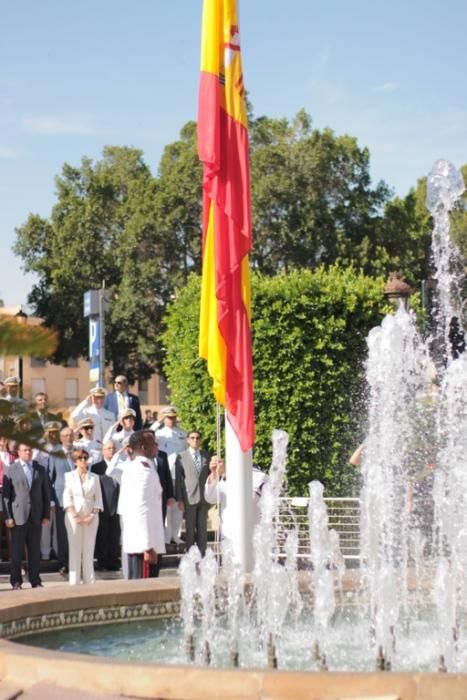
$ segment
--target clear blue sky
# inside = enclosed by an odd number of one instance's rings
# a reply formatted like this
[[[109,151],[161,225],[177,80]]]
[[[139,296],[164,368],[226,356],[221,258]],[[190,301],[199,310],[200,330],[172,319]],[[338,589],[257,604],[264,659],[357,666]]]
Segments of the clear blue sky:
[[[77,166],[84,155],[97,159],[106,144],[129,145],[141,148],[154,174],[164,145],[176,139],[181,126],[196,115],[199,51],[201,0],[0,0],[0,235],[2,259],[0,294],[6,304],[25,303],[33,278],[22,273],[19,260],[11,253],[15,227],[24,223],[30,211],[48,217],[54,201],[54,179],[65,161]],[[240,25],[245,81],[256,114],[292,117],[302,106],[310,113],[317,128],[330,127],[337,133],[349,133],[370,149],[373,180],[383,179],[403,196],[440,156],[452,160],[456,166],[467,163],[467,91],[465,86],[467,7],[465,0],[417,3],[406,0],[322,0],[240,0]]]

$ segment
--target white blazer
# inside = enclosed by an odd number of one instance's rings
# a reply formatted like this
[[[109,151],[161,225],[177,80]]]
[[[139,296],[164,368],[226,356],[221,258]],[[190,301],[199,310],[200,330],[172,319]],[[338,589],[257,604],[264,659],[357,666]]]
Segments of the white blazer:
[[[65,474],[65,486],[63,496],[63,505],[64,509],[74,507],[77,514],[81,516],[89,515],[95,509],[103,510],[103,505],[101,488],[99,476],[89,472],[87,474],[87,483],[83,485],[78,472],[76,468],[73,472],[69,472]]]

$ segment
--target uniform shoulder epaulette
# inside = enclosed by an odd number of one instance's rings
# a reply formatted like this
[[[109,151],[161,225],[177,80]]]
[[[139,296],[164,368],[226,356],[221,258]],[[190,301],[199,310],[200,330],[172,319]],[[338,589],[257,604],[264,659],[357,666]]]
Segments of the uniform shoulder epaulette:
[[[142,459],[141,458],[140,463],[145,467],[150,468],[151,464],[146,461]]]

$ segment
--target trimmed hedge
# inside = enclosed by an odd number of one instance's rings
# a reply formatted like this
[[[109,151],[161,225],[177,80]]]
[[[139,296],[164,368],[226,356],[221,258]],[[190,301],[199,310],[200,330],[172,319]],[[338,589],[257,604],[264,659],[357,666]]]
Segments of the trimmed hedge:
[[[354,494],[358,475],[348,463],[349,456],[361,439],[361,422],[363,403],[363,365],[366,353],[365,339],[370,328],[380,323],[385,309],[382,279],[372,279],[354,271],[335,267],[313,271],[300,270],[271,277],[252,275],[253,340],[255,403],[257,436],[254,453],[254,463],[267,470],[271,460],[271,433],[273,428],[283,428],[289,432],[288,469],[289,494],[308,495],[307,483],[318,478],[326,486],[326,495],[342,496]],[[165,320],[167,328],[163,340],[166,350],[165,370],[171,390],[172,400],[178,406],[185,428],[197,427],[202,431],[205,444],[215,450],[216,436],[215,404],[205,364],[198,356],[198,336],[200,277],[192,276],[168,309]]]

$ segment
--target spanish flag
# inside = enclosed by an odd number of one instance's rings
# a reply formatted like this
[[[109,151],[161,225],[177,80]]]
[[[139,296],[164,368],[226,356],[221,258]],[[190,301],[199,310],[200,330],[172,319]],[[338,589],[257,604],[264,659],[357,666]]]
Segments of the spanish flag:
[[[199,349],[200,356],[206,359],[215,397],[226,408],[227,416],[238,438],[241,449],[245,452],[253,446],[255,436],[252,369],[250,294],[248,255],[252,245],[248,137],[236,0],[204,0],[202,32],[201,63],[198,115],[198,153],[203,166],[203,257]]]

